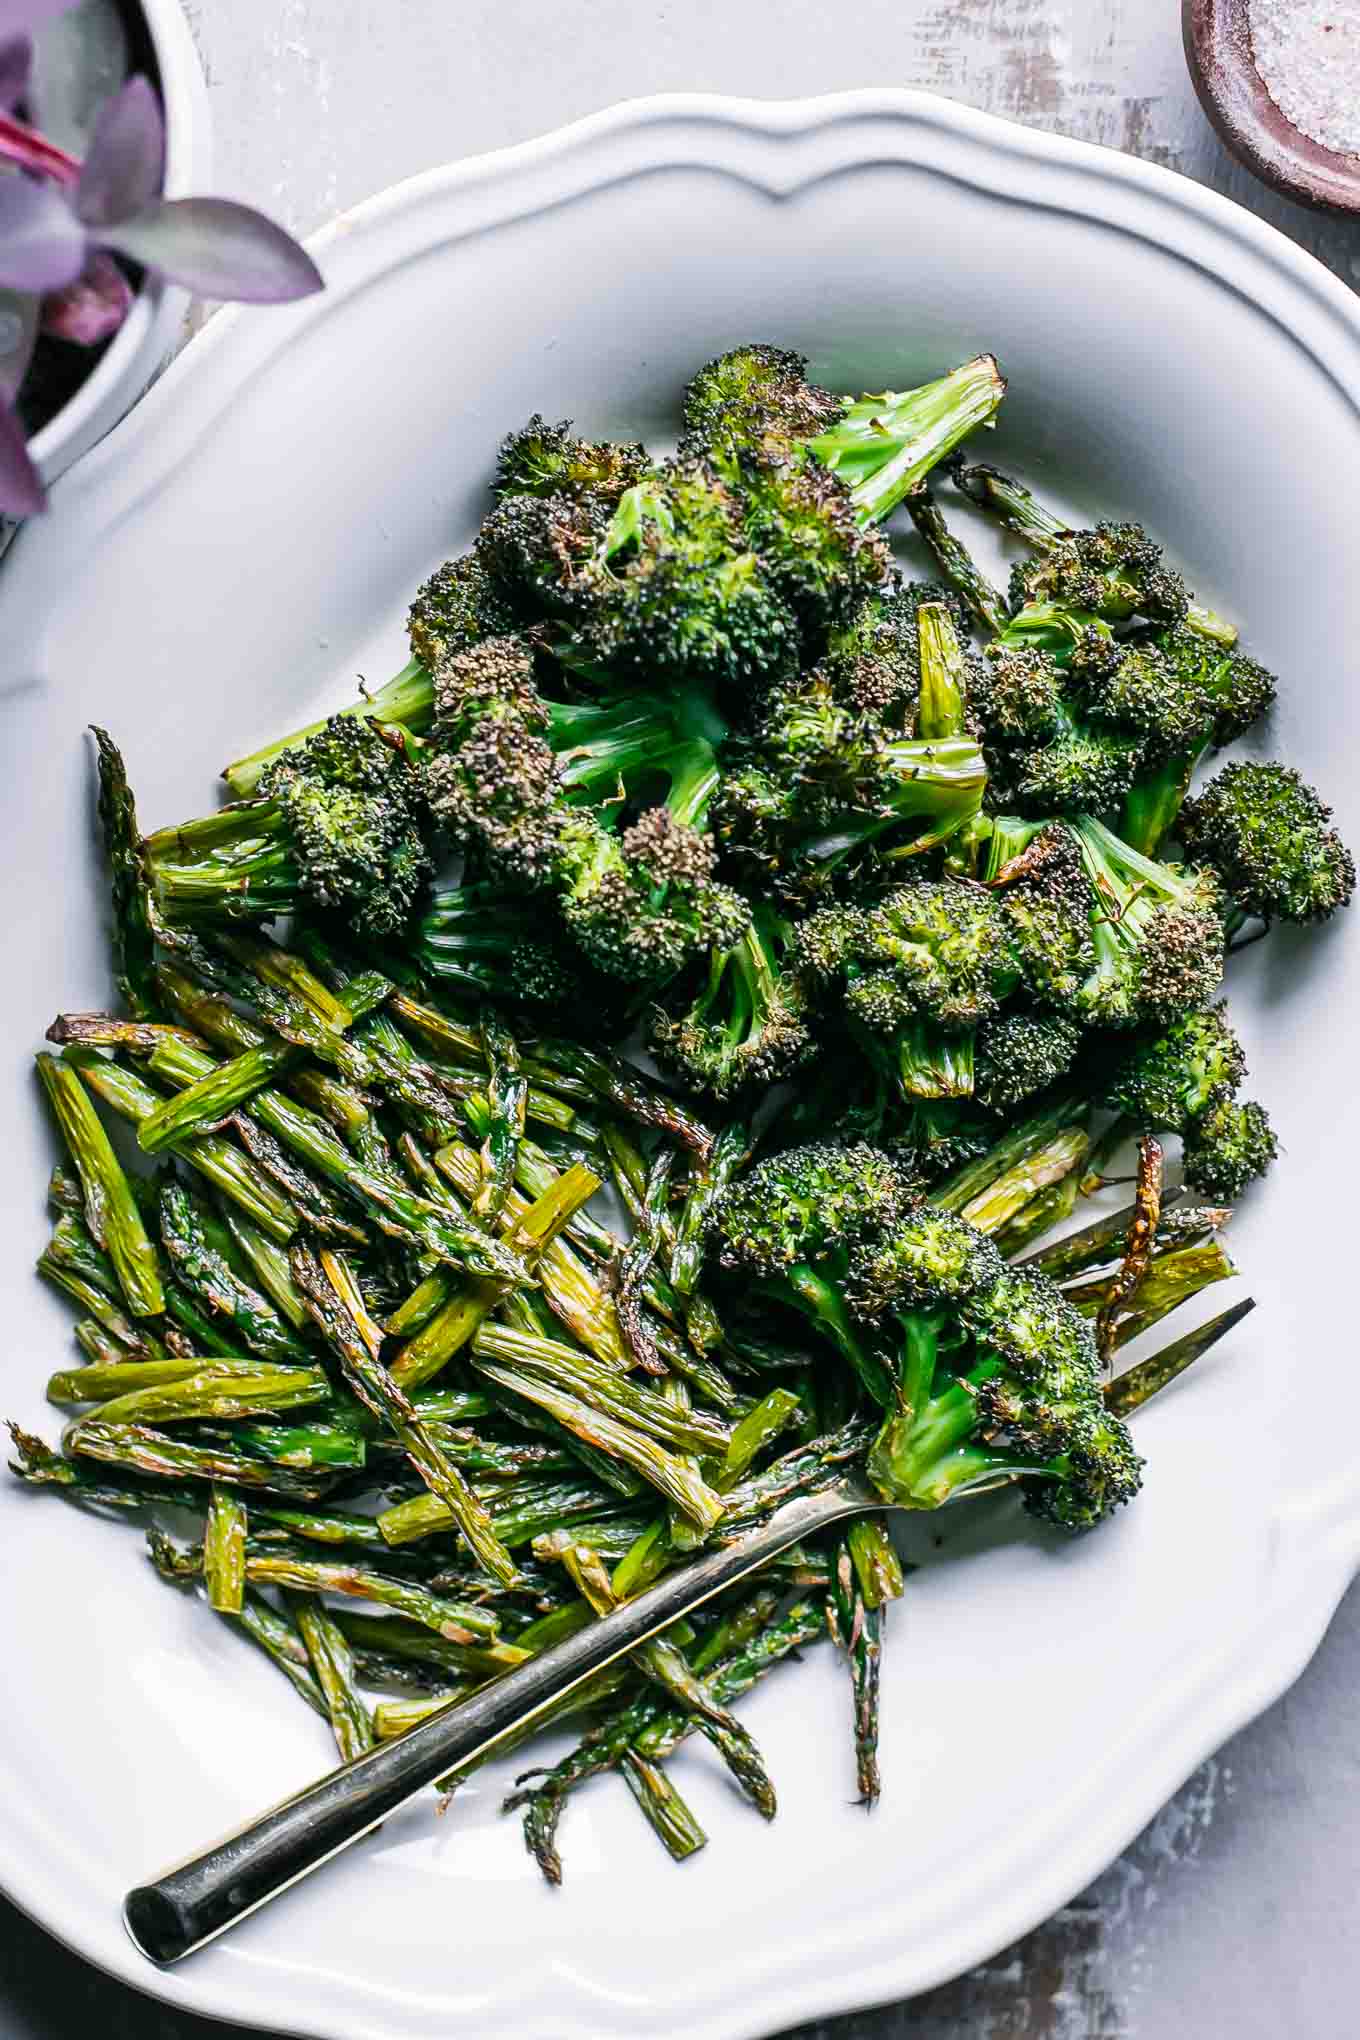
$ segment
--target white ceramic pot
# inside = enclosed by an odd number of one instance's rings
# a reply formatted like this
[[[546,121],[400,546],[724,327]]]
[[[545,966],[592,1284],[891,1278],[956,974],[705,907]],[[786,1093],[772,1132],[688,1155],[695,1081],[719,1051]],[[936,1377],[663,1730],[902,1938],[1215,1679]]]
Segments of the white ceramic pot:
[[[173,354],[190,299],[186,290],[148,277],[123,324],[95,368],[61,410],[30,440],[29,451],[45,482],[51,482],[103,436],[129,411]],[[166,122],[165,195],[177,198],[205,188],[210,167],[210,132],[206,88],[197,52],[178,0],[137,0],[155,55]],[[15,527],[0,516],[0,551]]]

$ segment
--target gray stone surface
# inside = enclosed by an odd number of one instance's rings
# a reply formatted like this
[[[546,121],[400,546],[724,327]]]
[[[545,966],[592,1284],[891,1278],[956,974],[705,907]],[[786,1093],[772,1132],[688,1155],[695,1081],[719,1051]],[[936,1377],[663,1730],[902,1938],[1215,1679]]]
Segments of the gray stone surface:
[[[1185,73],[1173,0],[710,0],[189,0],[216,116],[218,191],[263,205],[300,232],[398,178],[449,158],[519,140],[622,98],[669,89],[708,89],[775,97],[876,83],[914,84],[1170,165],[1253,207],[1353,283],[1360,279],[1360,225],[1321,219],[1268,194],[1226,157],[1201,115]],[[1360,1594],[1351,1594],[1312,1666],[1289,1695],[1200,1770],[1113,1868],[1043,1928],[972,1975],[916,2001],[801,2029],[785,2040],[1220,2040],[1278,2040],[1282,2034],[1348,2040],[1360,2030],[1360,1955],[1353,1917],[1360,1880],[1360,1749],[1351,1697],[1360,1660]],[[104,1979],[0,1904],[0,2035],[5,2040],[62,2040],[96,2031],[110,2040],[233,2040],[227,2028],[183,2017]]]

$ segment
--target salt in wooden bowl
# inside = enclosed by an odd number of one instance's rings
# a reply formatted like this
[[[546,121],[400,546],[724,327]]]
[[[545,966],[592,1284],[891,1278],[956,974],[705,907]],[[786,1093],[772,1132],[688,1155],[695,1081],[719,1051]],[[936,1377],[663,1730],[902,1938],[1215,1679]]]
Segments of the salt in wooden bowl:
[[[1261,179],[1294,200],[1322,211],[1360,215],[1360,157],[1328,148],[1297,127],[1271,96],[1253,57],[1248,0],[1183,0],[1183,35],[1191,77],[1206,112],[1227,147]]]

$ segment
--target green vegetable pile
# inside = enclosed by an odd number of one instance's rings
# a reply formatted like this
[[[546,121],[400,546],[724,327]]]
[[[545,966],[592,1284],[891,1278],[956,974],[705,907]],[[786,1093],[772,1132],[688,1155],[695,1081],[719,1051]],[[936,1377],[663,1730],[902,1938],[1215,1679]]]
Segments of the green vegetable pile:
[[[858,1467],[894,1507],[926,1512],[992,1489],[998,1528],[1084,1531],[1138,1493],[1143,1469],[1125,1419],[1238,1321],[1245,1303],[1116,1374],[1118,1354],[1234,1267],[1221,1239],[1229,1208],[1277,1152],[1220,992],[1226,952],[1279,922],[1321,923],[1351,898],[1356,873],[1322,799],[1286,764],[1231,761],[1196,785],[1203,763],[1268,714],[1276,685],[1133,523],[1070,530],[962,443],[995,418],[1005,385],[990,355],[915,390],[846,399],[811,384],[799,356],[761,345],[726,354],[693,377],[674,457],[531,420],[501,446],[492,507],[471,550],[437,570],[410,607],[410,662],[385,688],[227,768],[230,805],[143,837],[118,747],[96,731],[121,1011],[59,1015],[37,1069],[62,1142],[40,1272],[76,1305],[80,1361],[51,1376],[48,1398],[73,1413],[58,1450],[13,1425],[16,1474],[86,1507],[145,1517],[156,1570],[250,1636],[353,1756],[577,1630],[690,1556]],[[859,1794],[875,1802],[883,1618],[905,1575],[882,1516],[800,1546],[564,1703],[591,1716],[578,1750],[518,1785],[528,1847],[555,1882],[562,1808],[587,1777],[615,1768],[674,1857],[705,1840],[663,1760],[696,1730],[767,1818],[775,1789],[731,1703],[781,1660],[828,1632],[849,1661]],[[987,583],[931,491],[940,479],[1026,542],[1006,592]],[[1131,1138],[1138,1144],[1132,1203],[1062,1232]],[[904,580],[879,527],[903,505],[940,578]],[[1166,1184],[1163,1135],[1179,1136],[1184,1190]]]

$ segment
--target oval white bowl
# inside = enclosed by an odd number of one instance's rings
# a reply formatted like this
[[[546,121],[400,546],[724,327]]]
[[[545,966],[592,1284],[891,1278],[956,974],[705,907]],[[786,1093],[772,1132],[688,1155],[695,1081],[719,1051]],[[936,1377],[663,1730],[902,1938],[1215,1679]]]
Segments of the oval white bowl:
[[[1247,213],[1166,171],[909,92],[869,92],[785,105],[680,96],[626,105],[535,143],[420,177],[343,218],[318,241],[328,294],[277,313],[220,315],[126,423],[57,488],[52,519],[23,533],[0,586],[10,978],[4,1009],[9,1413],[52,1434],[41,1381],[67,1347],[67,1313],[30,1279],[51,1145],[24,1068],[52,1013],[108,997],[82,725],[105,721],[123,741],[148,825],[202,808],[223,760],[402,663],[401,611],[418,577],[473,529],[497,437],[535,408],[598,429],[669,437],[685,375],[723,346],[758,336],[806,349],[820,378],[843,388],[902,386],[988,345],[1013,379],[996,447],[1078,509],[1141,515],[1286,681],[1273,742],[1336,798],[1343,826],[1360,836],[1356,717],[1344,662],[1360,631],[1346,480],[1360,450],[1360,318],[1333,277]],[[240,1641],[154,1579],[136,1540],[10,1483],[0,1487],[9,1696],[0,1877],[13,1898],[94,1962],[184,2008],[336,2040],[447,2040],[499,2031],[548,2040],[742,2040],[810,2016],[924,1989],[999,1949],[1074,1894],[1116,1854],[1204,1755],[1280,1693],[1306,1662],[1360,1556],[1360,1477],[1341,1427],[1317,1423],[1350,1378],[1348,1177],[1358,1110],[1330,1077],[1336,1037],[1360,990],[1356,943],[1340,930],[1249,950],[1234,975],[1234,1004],[1289,1155],[1234,1234],[1261,1306],[1231,1344],[1140,1420],[1147,1493],[1096,1537],[1059,1545],[980,1508],[922,1528],[912,1547],[923,1563],[888,1635],[883,1805],[870,1820],[850,1804],[848,1696],[829,1650],[766,1682],[748,1708],[783,1795],[773,1832],[736,1804],[701,1753],[676,1763],[713,1846],[676,1871],[609,1782],[584,1793],[564,1822],[565,1889],[547,1893],[496,1803],[514,1760],[475,1781],[441,1822],[415,1808],[286,1902],[169,1975],[150,1972],[120,1936],[122,1889],[328,1765],[326,1735]]]

